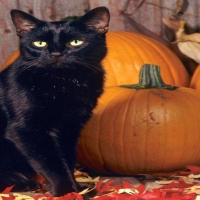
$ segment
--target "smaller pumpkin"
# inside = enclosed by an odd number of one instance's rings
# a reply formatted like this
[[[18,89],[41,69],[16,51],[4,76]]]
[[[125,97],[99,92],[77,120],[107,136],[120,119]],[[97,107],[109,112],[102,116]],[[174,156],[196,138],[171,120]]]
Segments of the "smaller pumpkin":
[[[200,65],[198,65],[198,66],[194,72],[194,73],[191,79],[190,86],[192,88],[198,90],[200,90]]]
[[[84,128],[79,141],[78,152],[78,160],[81,164],[101,173],[113,173],[129,175],[140,173],[145,173],[168,172],[184,169],[186,165],[200,165],[200,158],[199,154],[200,150],[200,95],[197,91],[190,88],[166,85],[161,78],[159,68],[153,65],[144,65],[140,73],[139,84],[135,85],[128,85],[123,87],[114,87],[106,88],[104,93],[99,100],[99,103],[95,110],[93,115]]]

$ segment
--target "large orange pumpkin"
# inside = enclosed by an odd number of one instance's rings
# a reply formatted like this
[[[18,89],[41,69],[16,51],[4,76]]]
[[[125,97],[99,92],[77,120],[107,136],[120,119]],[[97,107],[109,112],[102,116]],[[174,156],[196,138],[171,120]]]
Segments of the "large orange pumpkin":
[[[165,84],[159,76],[159,72],[157,67],[147,65],[141,72],[139,85],[133,86],[125,86],[131,88],[111,87],[106,88],[93,115],[82,131],[78,149],[78,160],[81,164],[101,173],[113,173],[130,175],[138,173],[144,173],[167,172],[184,169],[186,165],[200,165],[200,101],[200,95],[197,91],[190,88],[182,87],[178,88]]]
[[[192,88],[198,90],[200,90],[200,65],[198,65],[198,66],[194,72],[194,73],[191,79],[190,86]]]
[[[105,86],[111,86],[116,85],[137,83],[138,79],[139,71],[142,65],[146,63],[152,63],[160,66],[162,70],[162,75],[165,82],[170,84],[184,86],[189,86],[189,76],[186,70],[181,62],[177,56],[168,48],[159,42],[146,36],[139,34],[127,32],[108,32],[106,38],[107,39],[108,53],[106,57],[103,61],[104,66],[106,71],[106,81]],[[2,67],[2,70],[16,59],[19,55],[19,51],[17,51],[6,61]]]

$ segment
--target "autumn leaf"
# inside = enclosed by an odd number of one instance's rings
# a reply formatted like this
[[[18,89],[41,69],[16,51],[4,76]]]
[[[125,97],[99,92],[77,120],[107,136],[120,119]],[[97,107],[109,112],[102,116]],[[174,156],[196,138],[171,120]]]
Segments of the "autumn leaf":
[[[185,167],[191,171],[190,174],[191,172],[194,173],[200,173],[200,166],[192,166],[190,165]]]
[[[7,194],[8,193],[13,189],[14,185],[6,188],[5,189],[2,193],[1,191],[2,194]]]
[[[17,193],[13,193],[14,199],[17,200],[24,200],[22,199],[29,200],[34,200],[34,198],[30,196],[22,194]]]
[[[200,43],[199,45],[200,39],[200,33],[186,34],[184,29],[185,23],[185,21],[184,20],[180,20],[179,28],[176,32],[176,39],[175,43],[177,43],[179,50],[184,54],[192,59],[198,63],[200,63]]]
[[[176,6],[175,13],[176,15],[180,15],[184,14],[184,13],[187,9],[189,2],[186,0],[179,0],[176,2]]]
[[[158,180],[160,181],[155,181],[155,183],[162,185],[167,185],[173,182],[173,180]]]

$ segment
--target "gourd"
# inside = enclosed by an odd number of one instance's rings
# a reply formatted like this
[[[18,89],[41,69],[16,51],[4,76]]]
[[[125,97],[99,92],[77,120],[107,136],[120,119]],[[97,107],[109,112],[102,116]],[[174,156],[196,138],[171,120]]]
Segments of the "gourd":
[[[85,126],[81,133],[78,148],[78,162],[87,167],[98,172],[105,173],[113,173],[129,175],[140,173],[145,173],[168,172],[184,169],[186,165],[200,165],[200,158],[199,154],[200,150],[200,94],[195,90],[190,88],[173,86],[165,84],[162,79],[160,73],[160,69],[156,66],[147,64],[142,67],[140,74],[139,83],[135,85],[128,85],[121,87],[111,87],[105,88],[105,92],[100,98],[93,115]]]
[[[139,71],[142,65],[146,63],[152,63],[160,66],[162,70],[162,76],[165,82],[172,85],[189,86],[189,76],[186,70],[183,65],[179,59],[169,48],[165,46],[161,43],[149,37],[140,34],[127,32],[108,32],[106,36],[106,40],[108,49],[108,53],[102,63],[106,71],[105,87],[110,86],[125,84],[133,84],[138,82]],[[19,56],[19,51],[15,51],[7,60],[2,67],[2,71]]]
[[[198,90],[200,90],[200,65],[198,65],[198,66],[194,72],[194,73],[191,79],[190,86],[192,88]]]

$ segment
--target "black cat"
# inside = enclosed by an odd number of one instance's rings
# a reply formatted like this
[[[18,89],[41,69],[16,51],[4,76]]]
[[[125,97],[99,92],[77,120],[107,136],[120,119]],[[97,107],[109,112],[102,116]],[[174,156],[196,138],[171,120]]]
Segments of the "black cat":
[[[103,6],[90,11],[80,18],[74,21],[68,22],[46,22],[39,20],[28,14],[18,10],[11,10],[12,19],[20,39],[20,49],[21,55],[16,61],[0,74],[0,190],[4,190],[8,186],[15,185],[13,191],[20,191],[35,190],[41,186],[34,179],[35,174],[41,174],[46,180],[48,189],[53,196],[61,196],[69,192],[78,191],[77,185],[74,179],[73,175],[76,159],[76,148],[80,130],[91,115],[94,107],[96,106],[98,97],[102,94],[103,90],[104,76],[104,71],[101,65],[101,60],[105,57],[107,50],[105,40],[105,33],[107,32],[109,21],[109,10]]]

